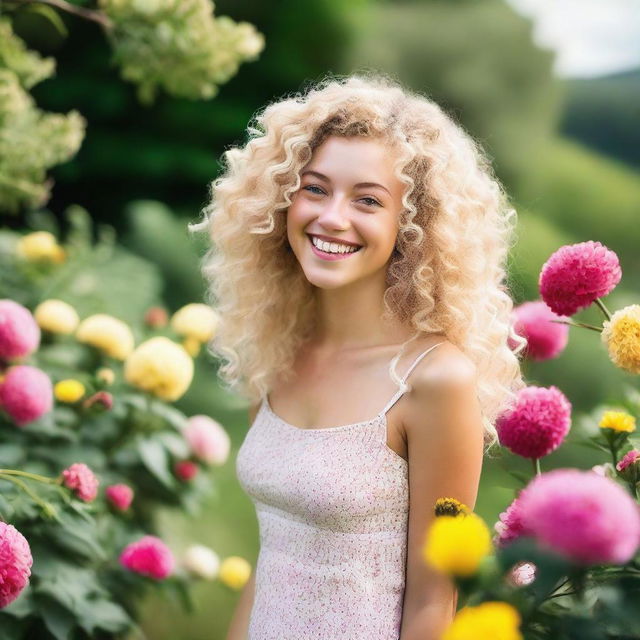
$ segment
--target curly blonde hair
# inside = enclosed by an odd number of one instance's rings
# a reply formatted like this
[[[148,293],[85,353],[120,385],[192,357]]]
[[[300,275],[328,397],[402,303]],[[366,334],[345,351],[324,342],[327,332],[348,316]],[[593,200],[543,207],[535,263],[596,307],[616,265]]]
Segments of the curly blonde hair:
[[[209,285],[206,301],[220,314],[217,333],[208,346],[210,353],[223,359],[218,374],[225,389],[240,392],[254,402],[265,396],[277,375],[289,379],[297,349],[315,333],[317,316],[314,292],[287,241],[286,213],[300,184],[300,171],[327,136],[361,136],[378,138],[395,151],[395,174],[405,185],[396,246],[388,268],[384,304],[386,318],[395,317],[415,330],[416,334],[442,333],[475,363],[478,379],[478,396],[484,418],[485,454],[498,439],[494,424],[498,415],[513,405],[516,391],[524,386],[518,356],[527,343],[512,330],[512,301],[506,285],[506,265],[517,218],[481,147],[431,99],[406,89],[388,75],[368,72],[341,76],[330,75],[308,86],[307,90],[266,105],[249,123],[247,144],[224,151],[224,172],[210,184],[210,200],[203,210],[204,221],[189,226],[190,231],[207,231],[212,244],[203,259],[202,272]],[[393,369],[398,357],[391,364],[392,378],[399,380]],[[516,347],[509,348],[508,337]]]

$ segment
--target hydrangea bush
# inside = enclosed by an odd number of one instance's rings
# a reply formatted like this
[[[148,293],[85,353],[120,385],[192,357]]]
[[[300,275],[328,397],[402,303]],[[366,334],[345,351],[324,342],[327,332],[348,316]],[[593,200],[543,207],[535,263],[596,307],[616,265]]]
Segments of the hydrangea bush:
[[[171,404],[185,395],[194,377],[194,360],[215,334],[218,317],[210,307],[195,302],[170,314],[162,306],[148,307],[135,325],[107,313],[86,313],[59,297],[38,299],[31,306],[3,296],[11,285],[0,277],[0,636],[4,639],[70,639],[119,637],[137,629],[137,606],[148,589],[154,588],[192,608],[191,587],[198,580],[216,580],[234,591],[242,588],[251,574],[250,563],[237,555],[223,559],[197,539],[180,550],[171,548],[157,532],[154,517],[160,507],[196,515],[214,488],[211,471],[227,462],[231,443],[225,427],[207,415],[186,416]],[[66,246],[42,232],[22,234],[6,231],[13,236],[11,274],[22,274],[21,292],[33,277],[33,292],[49,289],[61,270],[85,263],[82,242]]]
[[[640,637],[640,450],[634,438],[640,394],[632,388],[616,407],[599,407],[585,420],[590,428],[573,442],[600,451],[608,460],[589,469],[563,468],[542,472],[540,460],[565,444],[572,422],[572,404],[559,388],[530,385],[519,391],[514,406],[499,417],[496,424],[501,446],[532,462],[532,479],[511,471],[521,487],[493,526],[494,533],[476,514],[450,496],[436,501],[435,518],[427,530],[423,549],[424,561],[453,578],[459,593],[457,613],[440,640],[627,640]],[[537,361],[559,357],[566,345],[570,326],[598,332],[612,363],[632,374],[640,373],[640,305],[630,305],[611,314],[601,299],[610,293],[622,278],[617,254],[596,241],[560,247],[542,267],[539,282],[541,300],[528,301],[513,310],[513,329],[528,340],[523,355]],[[595,303],[605,316],[601,327],[572,320],[570,316]]]

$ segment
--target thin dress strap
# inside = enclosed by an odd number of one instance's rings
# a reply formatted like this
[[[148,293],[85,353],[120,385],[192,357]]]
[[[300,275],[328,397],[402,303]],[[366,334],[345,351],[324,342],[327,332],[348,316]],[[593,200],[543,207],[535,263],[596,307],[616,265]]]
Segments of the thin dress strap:
[[[443,341],[432,346],[423,352],[416,358],[403,377],[401,383],[400,387],[396,392],[384,409],[382,413],[386,413],[397,401],[405,392],[411,389],[410,385],[405,384],[407,379],[413,370],[422,359],[424,357],[433,349],[443,343]]]

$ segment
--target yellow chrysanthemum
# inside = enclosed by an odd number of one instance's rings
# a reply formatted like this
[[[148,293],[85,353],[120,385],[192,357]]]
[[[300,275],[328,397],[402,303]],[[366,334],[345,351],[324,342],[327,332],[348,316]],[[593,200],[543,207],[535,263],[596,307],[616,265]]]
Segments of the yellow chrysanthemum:
[[[62,262],[66,254],[63,249],[59,246],[56,238],[52,233],[45,231],[37,231],[22,236],[18,241],[16,247],[18,255],[31,262],[49,261],[54,262]]]
[[[460,576],[472,576],[477,570],[480,563],[492,550],[490,531],[485,523],[476,513],[472,512],[455,516],[444,515],[435,518],[428,530],[423,549],[423,559],[443,573]]]
[[[600,428],[607,428],[619,432],[632,432],[636,430],[635,422],[635,417],[623,411],[605,411],[599,424]]]
[[[107,385],[112,385],[115,379],[115,374],[113,370],[107,367],[102,367],[97,370],[95,374],[97,379],[103,383]]]
[[[182,345],[191,357],[195,358],[199,353],[201,349],[201,342],[192,337],[187,337],[182,341]]]
[[[126,381],[165,400],[174,401],[183,395],[189,387],[193,377],[194,369],[193,360],[182,346],[163,336],[156,336],[140,344],[126,360],[124,370],[124,374]]]
[[[79,318],[77,313],[73,307],[67,303],[56,299],[49,299],[39,304],[34,311],[34,318],[41,329],[56,334],[63,334],[68,335],[73,333],[76,329],[79,323]]]
[[[521,617],[517,609],[508,603],[497,601],[489,601],[476,606],[463,607],[456,615],[451,624],[442,636],[440,640],[522,640],[523,636],[520,631]]]
[[[65,379],[55,384],[54,389],[54,394],[57,400],[64,403],[75,403],[85,395],[85,387],[80,381],[73,379]]]
[[[640,373],[640,305],[634,304],[617,311],[612,315],[611,320],[604,321],[601,338],[608,350],[610,359],[616,366],[635,374]]]
[[[463,503],[454,498],[446,497],[436,499],[434,510],[436,516],[450,515],[453,516],[469,513],[470,509]]]
[[[192,338],[201,343],[209,341],[215,334],[218,322],[218,315],[212,308],[207,305],[199,303],[193,303],[184,306],[174,313],[171,319],[171,328],[179,335]]]
[[[126,359],[132,351],[134,346],[134,338],[131,330],[126,323],[112,316],[105,314],[95,314],[82,321],[76,331],[76,337],[78,341],[94,346],[110,357],[120,360]]]
[[[237,590],[242,589],[250,577],[251,573],[251,566],[244,558],[237,556],[230,556],[223,561],[220,566],[218,577],[222,583],[231,588]]]

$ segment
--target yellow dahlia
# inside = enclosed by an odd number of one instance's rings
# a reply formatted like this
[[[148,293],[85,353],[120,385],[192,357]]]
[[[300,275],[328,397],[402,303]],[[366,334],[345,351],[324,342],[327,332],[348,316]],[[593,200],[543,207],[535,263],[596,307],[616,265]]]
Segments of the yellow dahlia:
[[[126,360],[124,368],[124,375],[127,382],[139,388],[149,392],[165,400],[174,401],[181,397],[188,389],[193,377],[194,369],[193,360],[182,346],[163,336],[156,336],[140,344],[130,355]]]
[[[456,615],[451,624],[442,636],[440,640],[522,640],[523,636],[520,631],[521,616],[516,608],[506,602],[494,601],[488,601],[476,606],[463,607]]]
[[[635,304],[616,311],[609,320],[604,321],[601,338],[608,350],[610,359],[615,365],[632,373],[640,373],[640,305]]]
[[[218,321],[218,315],[212,308],[207,305],[199,303],[192,303],[184,306],[175,312],[171,319],[171,328],[179,335],[192,338],[201,343],[209,341],[215,334]]]
[[[25,235],[20,238],[17,244],[17,253],[23,258],[30,262],[49,261],[57,263],[64,261],[66,255],[64,250],[58,243],[56,238],[52,233],[45,231],[37,231]]]
[[[635,421],[635,417],[623,411],[605,411],[599,424],[600,428],[607,428],[619,432],[632,432],[636,430]]]
[[[79,323],[79,318],[77,313],[73,307],[67,303],[57,299],[49,299],[39,304],[34,311],[34,318],[41,329],[56,334],[63,334],[68,335],[73,333],[76,329]]]
[[[481,562],[492,550],[490,531],[485,523],[477,514],[472,512],[456,516],[444,515],[435,518],[428,529],[423,549],[423,559],[443,573],[460,576],[471,576],[477,571]]]
[[[250,577],[251,573],[251,566],[244,558],[237,556],[229,556],[221,563],[218,574],[218,577],[222,583],[231,588],[237,590],[241,589],[246,583]]]
[[[85,387],[81,382],[75,379],[65,379],[55,384],[54,389],[54,394],[57,400],[64,403],[75,403],[85,395]]]
[[[76,337],[78,341],[88,344],[97,348],[107,355],[119,360],[125,360],[133,350],[134,344],[134,338],[131,330],[126,323],[112,316],[105,314],[95,314],[82,321],[76,331]]]

